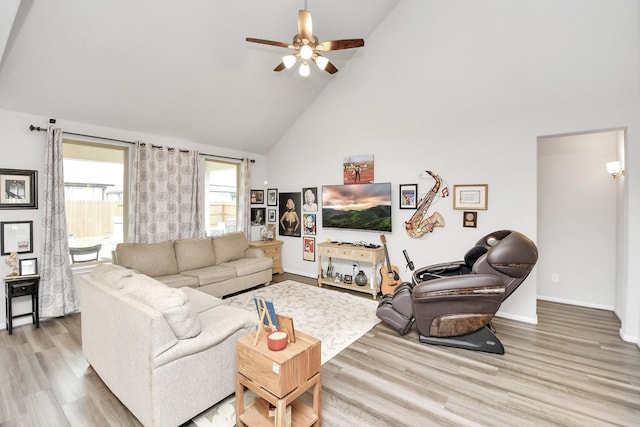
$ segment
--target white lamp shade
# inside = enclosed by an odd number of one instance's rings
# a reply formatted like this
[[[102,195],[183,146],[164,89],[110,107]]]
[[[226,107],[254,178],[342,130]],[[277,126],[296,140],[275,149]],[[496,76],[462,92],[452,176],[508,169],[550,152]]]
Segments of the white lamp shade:
[[[290,69],[295,63],[296,61],[296,57],[293,55],[287,55],[282,58],[282,59],[286,69]]]
[[[310,68],[307,62],[305,60],[300,66],[299,71],[299,75],[303,77],[306,77],[310,75]]]
[[[313,53],[313,49],[308,45],[303,45],[300,49],[300,55],[304,60],[308,60],[312,57]]]
[[[322,56],[318,56],[315,60],[316,65],[322,70],[326,70],[325,69],[329,61],[328,60],[328,59]]]
[[[621,172],[621,165],[620,161],[612,161],[614,162],[609,162],[606,164],[608,173],[613,174],[617,174]]]

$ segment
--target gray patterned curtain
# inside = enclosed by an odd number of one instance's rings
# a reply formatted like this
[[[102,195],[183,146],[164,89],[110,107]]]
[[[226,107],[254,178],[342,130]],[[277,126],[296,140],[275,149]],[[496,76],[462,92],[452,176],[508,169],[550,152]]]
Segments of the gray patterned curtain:
[[[240,173],[240,186],[237,199],[239,224],[238,231],[243,231],[249,241],[251,239],[250,232],[250,175],[250,160],[246,158],[242,161]]]
[[[129,241],[137,243],[150,243],[187,238],[204,237],[202,203],[199,194],[199,159],[197,151],[188,151],[136,142],[133,167],[129,227]]]
[[[61,316],[79,310],[79,304],[74,285],[70,264],[65,211],[63,164],[62,141],[62,133],[61,129],[50,126],[47,132],[47,141],[44,198],[45,211],[42,225],[43,233],[43,240],[41,250],[42,260],[41,264],[40,299],[40,316],[44,318]]]

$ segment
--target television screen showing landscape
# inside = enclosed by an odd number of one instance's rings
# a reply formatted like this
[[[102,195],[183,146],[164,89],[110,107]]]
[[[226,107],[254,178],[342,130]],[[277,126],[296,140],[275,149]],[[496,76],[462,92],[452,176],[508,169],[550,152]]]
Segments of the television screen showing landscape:
[[[373,184],[349,185],[326,185],[322,187],[322,226],[329,228],[338,228],[359,230],[382,231],[391,232],[392,225],[391,216],[391,183],[375,183]]]

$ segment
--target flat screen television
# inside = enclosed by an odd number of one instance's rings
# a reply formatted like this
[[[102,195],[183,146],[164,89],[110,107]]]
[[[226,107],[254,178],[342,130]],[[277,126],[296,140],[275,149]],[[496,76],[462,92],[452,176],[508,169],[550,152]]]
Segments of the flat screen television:
[[[392,228],[391,207],[391,183],[374,183],[370,184],[334,185],[322,185],[322,226],[329,228],[391,232]]]

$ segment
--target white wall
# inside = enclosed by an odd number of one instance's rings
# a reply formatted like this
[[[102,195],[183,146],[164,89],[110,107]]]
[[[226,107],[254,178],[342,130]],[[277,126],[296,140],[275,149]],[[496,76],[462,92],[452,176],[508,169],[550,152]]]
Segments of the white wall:
[[[606,162],[618,159],[618,135],[624,131],[608,131],[588,134],[542,138],[538,141],[538,242],[540,257],[537,267],[538,275],[538,298],[561,302],[614,310],[616,301],[617,233],[617,182],[606,170]],[[551,279],[556,274],[557,283]]]
[[[0,109],[0,145],[1,149],[0,168],[38,170],[38,194],[39,198],[38,209],[0,210],[0,221],[33,221],[34,239],[33,244],[34,254],[22,254],[21,258],[41,258],[42,229],[41,224],[44,208],[42,193],[44,186],[44,169],[46,138],[46,132],[31,132],[28,128],[30,124],[46,127],[49,121],[48,117],[20,113]],[[68,121],[59,118],[55,126],[71,132],[100,136],[131,141],[138,140],[155,144],[198,150],[203,153],[233,157],[248,157],[257,160],[251,167],[252,187],[261,188],[266,175],[266,166],[265,156],[231,150],[200,143],[155,135],[134,133],[125,130],[101,127],[83,123]],[[14,313],[28,312],[31,306],[27,297],[14,301]],[[1,256],[0,261],[0,274],[3,278],[11,271],[5,261],[8,256]],[[0,312],[0,327],[5,327],[5,306],[3,303]],[[29,323],[29,317],[15,319],[14,325]]]
[[[374,153],[376,162],[376,181],[392,181],[396,193],[398,184],[419,182],[421,193],[429,189],[433,181],[417,179],[420,172],[428,168],[440,174],[451,184],[489,183],[489,210],[479,212],[477,229],[462,228],[461,212],[452,210],[451,199],[442,200],[431,208],[442,213],[448,225],[419,240],[410,239],[402,229],[402,223],[411,212],[394,209],[394,232],[387,238],[393,264],[403,265],[401,250],[406,247],[418,266],[460,257],[478,237],[495,229],[514,228],[537,240],[537,183],[536,144],[539,136],[628,127],[627,168],[628,191],[633,195],[632,170],[638,162],[640,78],[638,3],[620,0],[605,2],[573,0],[558,2],[546,0],[536,2],[500,0],[477,2],[458,0],[446,1],[402,0],[347,66],[343,67],[317,101],[300,118],[269,155],[269,181],[283,191],[298,191],[303,187],[341,182],[340,160],[348,154]],[[536,322],[536,270],[502,307],[500,314],[527,321]],[[284,237],[284,270],[316,275],[315,265],[302,260],[300,239]],[[327,239],[379,241],[376,234],[336,232],[319,228],[318,241]],[[640,314],[636,308],[628,307],[630,335],[637,340]],[[628,288],[637,287],[639,273],[630,273]],[[638,252],[639,241],[634,236],[628,256]],[[629,212],[638,212],[638,202],[630,201]],[[638,290],[630,290],[637,298]]]

